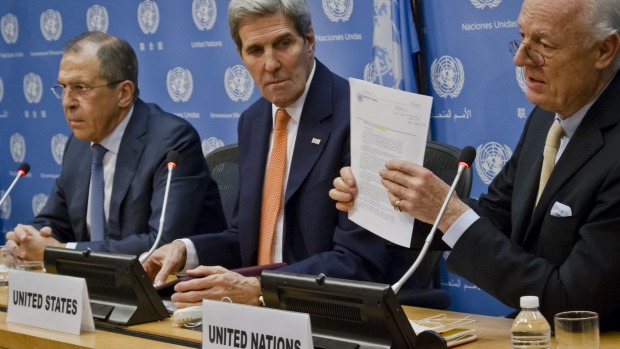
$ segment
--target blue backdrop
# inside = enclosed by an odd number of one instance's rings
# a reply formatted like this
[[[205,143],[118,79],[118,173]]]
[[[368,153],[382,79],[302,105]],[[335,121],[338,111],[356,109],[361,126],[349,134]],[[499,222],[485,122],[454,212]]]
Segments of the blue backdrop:
[[[136,50],[140,66],[139,87],[143,100],[158,103],[162,108],[190,121],[200,133],[205,154],[222,145],[236,143],[236,125],[239,114],[260,95],[238,56],[228,31],[226,0],[3,0],[0,5],[0,196],[11,183],[21,162],[26,161],[32,165],[31,173],[19,183],[0,209],[0,228],[3,234],[18,223],[28,222],[41,208],[60,170],[64,145],[69,134],[60,103],[49,90],[55,83],[63,46],[69,39],[84,31],[97,30],[125,38]],[[472,197],[480,195],[510,155],[532,106],[526,101],[520,82],[521,72],[514,68],[507,42],[519,38],[516,20],[522,1],[490,0],[419,0],[419,7],[423,64],[422,85],[428,86],[428,94],[434,96],[431,129],[433,139],[459,146],[472,145],[478,149]],[[308,0],[312,13],[317,44],[315,56],[343,77],[354,77],[415,92],[411,55],[418,48],[409,0]],[[442,286],[452,293],[454,310],[503,316],[510,310],[465,280],[442,270]]]

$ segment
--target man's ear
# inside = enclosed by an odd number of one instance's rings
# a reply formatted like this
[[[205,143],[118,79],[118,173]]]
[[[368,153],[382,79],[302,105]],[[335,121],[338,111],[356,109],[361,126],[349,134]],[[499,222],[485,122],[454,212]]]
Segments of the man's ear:
[[[119,106],[124,107],[129,107],[133,101],[134,97],[135,89],[134,83],[129,80],[126,80],[120,83],[120,89],[119,91],[120,95],[119,102]]]

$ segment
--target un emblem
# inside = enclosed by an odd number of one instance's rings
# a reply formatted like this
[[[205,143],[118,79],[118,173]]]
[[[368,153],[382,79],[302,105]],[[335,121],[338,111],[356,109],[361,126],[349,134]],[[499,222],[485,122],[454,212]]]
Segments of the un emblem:
[[[326,15],[330,21],[335,22],[341,21],[344,22],[348,21],[353,11],[353,0],[322,0],[322,4],[323,10]]]
[[[11,199],[10,195],[8,196],[7,196],[5,200],[0,207],[0,218],[4,219],[5,220],[9,218],[11,214]],[[3,195],[4,197],[5,192],[4,190],[0,190],[0,199]]]
[[[211,29],[215,23],[217,16],[217,10],[215,0],[193,0],[192,7],[192,13],[194,22],[198,29],[202,31]]]
[[[87,27],[89,31],[96,31],[106,33],[108,29],[109,23],[109,18],[107,10],[105,7],[98,5],[94,5],[88,9],[86,15]]]
[[[44,194],[41,193],[34,196],[33,195],[32,202],[32,207],[33,213],[36,217],[38,215],[45,205],[48,199],[48,196]]]
[[[483,182],[488,185],[501,170],[512,155],[512,150],[506,145],[502,145],[496,142],[490,142],[483,145],[478,146],[477,151],[478,156],[476,158],[476,169],[478,174]]]
[[[208,154],[212,151],[223,146],[224,146],[224,142],[222,140],[215,137],[210,137],[208,138],[203,140],[202,143],[202,147],[203,155],[207,155]]]
[[[9,12],[0,19],[0,27],[1,31],[4,41],[8,44],[13,44],[17,42],[19,30],[17,17]]]
[[[67,135],[61,134],[57,134],[52,137],[51,142],[51,152],[55,162],[59,165],[62,163],[65,146],[68,139]]]
[[[519,87],[523,90],[521,91],[526,92],[526,84],[523,69],[522,67],[516,67],[516,77]]]
[[[32,73],[28,73],[24,78],[23,84],[24,94],[28,103],[32,104],[36,104],[40,102],[42,95],[42,86],[43,86],[41,78],[39,75]]]
[[[440,97],[445,98],[449,97],[453,98],[457,98],[463,88],[465,77],[463,65],[459,59],[448,56],[444,56],[434,60],[431,66],[430,72],[432,85],[435,91]]]
[[[40,25],[41,31],[44,37],[48,41],[57,41],[60,37],[62,33],[62,21],[61,14],[55,10],[49,9],[41,14],[40,19]]]
[[[236,65],[229,68],[228,67],[225,73],[224,84],[225,82],[225,89],[230,99],[235,102],[241,101],[245,102],[251,97],[254,87],[254,83],[249,73],[245,67],[241,65]]]
[[[1,78],[0,79],[0,103],[1,103],[3,99],[4,89],[3,82]]]
[[[157,32],[160,17],[158,5],[154,2],[150,0],[146,0],[141,2],[138,8],[138,19],[139,25],[141,29],[144,34],[153,34]]]
[[[487,7],[492,9],[493,8],[498,7],[502,0],[470,0],[473,5],[478,9],[483,9]]]
[[[174,102],[187,102],[190,98],[192,94],[193,90],[193,81],[191,72],[187,69],[179,67],[177,67],[167,72],[167,89],[169,94],[171,98]]]
[[[13,160],[17,163],[20,163],[24,161],[26,152],[26,143],[24,137],[19,133],[14,133],[10,138],[10,149]]]

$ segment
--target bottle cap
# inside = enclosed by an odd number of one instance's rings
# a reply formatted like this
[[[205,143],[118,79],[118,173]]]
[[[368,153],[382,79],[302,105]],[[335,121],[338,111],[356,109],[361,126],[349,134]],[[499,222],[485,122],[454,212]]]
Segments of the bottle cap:
[[[520,299],[520,304],[521,308],[538,308],[539,306],[539,300],[537,296],[522,296]]]

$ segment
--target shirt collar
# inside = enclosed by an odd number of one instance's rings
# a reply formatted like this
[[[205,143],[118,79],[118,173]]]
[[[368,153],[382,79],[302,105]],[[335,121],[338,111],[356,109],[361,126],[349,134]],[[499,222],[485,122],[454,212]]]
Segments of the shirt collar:
[[[313,67],[306,83],[304,91],[300,97],[294,103],[284,109],[288,112],[288,113],[294,122],[299,123],[301,115],[305,101],[309,88],[314,76],[316,67],[316,61],[313,61]],[[274,104],[272,104],[272,118],[275,123],[275,118],[276,112],[279,108]]]
[[[132,106],[127,114],[123,119],[110,134],[103,139],[100,143],[103,146],[110,152],[117,154],[119,150],[121,141],[134,109],[134,104]]]

